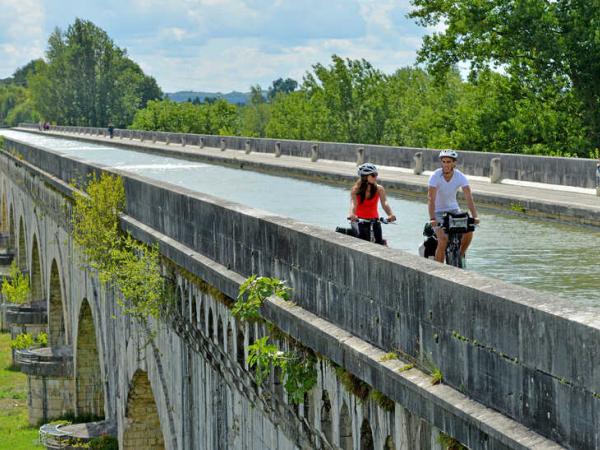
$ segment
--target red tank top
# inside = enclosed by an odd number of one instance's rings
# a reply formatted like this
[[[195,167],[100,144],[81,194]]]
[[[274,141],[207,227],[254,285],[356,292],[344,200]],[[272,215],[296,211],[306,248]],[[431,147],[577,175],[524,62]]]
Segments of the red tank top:
[[[361,204],[360,200],[360,196],[357,197],[358,203],[356,210],[356,216],[359,218],[368,219],[379,218],[378,208],[379,196],[378,190],[373,197],[364,199],[364,200]]]

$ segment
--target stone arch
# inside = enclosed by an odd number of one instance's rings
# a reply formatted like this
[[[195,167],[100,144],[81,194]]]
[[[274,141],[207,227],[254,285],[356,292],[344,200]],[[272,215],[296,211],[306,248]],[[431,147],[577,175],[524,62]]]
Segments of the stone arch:
[[[344,401],[340,412],[339,427],[339,439],[340,447],[344,450],[353,450],[352,422],[347,405]]]
[[[391,435],[388,435],[385,440],[383,450],[396,450],[395,444]]]
[[[199,310],[200,308],[199,321],[199,327],[203,335],[206,333],[206,324],[205,311],[205,307],[204,303],[200,300]]]
[[[245,360],[244,339],[245,339],[243,331],[240,329],[238,329],[237,336],[237,361],[239,365],[243,368],[245,364]]]
[[[226,350],[227,354],[231,356],[232,358],[234,355],[234,343],[232,327],[230,322],[228,321],[227,329],[226,334],[227,343]]]
[[[6,190],[4,189],[2,194],[1,201],[0,214],[1,214],[0,218],[1,222],[1,231],[4,232],[8,232],[9,230],[8,217],[7,205],[7,201]]]
[[[327,390],[323,390],[322,394],[321,415],[321,421],[320,428],[328,442],[332,444],[333,432],[332,421],[331,408],[331,404],[329,396]]]
[[[22,215],[19,220],[18,248],[18,255],[17,262],[18,266],[22,271],[27,269],[27,261],[26,257],[27,253],[26,246],[26,237],[24,221]]]
[[[51,265],[49,289],[49,306],[48,310],[49,332],[49,344],[51,347],[65,345],[66,343],[66,334],[64,316],[64,305],[62,291],[62,285],[56,260],[53,258]]]
[[[221,317],[218,314],[217,319],[218,322],[217,327],[217,333],[218,345],[223,347],[224,349],[225,347],[223,325]]]
[[[374,444],[372,430],[368,420],[365,418],[362,423],[360,431],[360,450],[374,450]]]
[[[191,320],[194,325],[196,325],[198,320],[197,307],[196,298],[193,294],[192,297],[191,301],[192,303]]]
[[[210,339],[214,339],[214,325],[212,308],[209,308],[208,319],[208,336]]]
[[[41,261],[38,242],[36,234],[33,234],[30,263],[31,263],[30,277],[31,293],[32,301],[38,301],[44,299]]]
[[[176,291],[176,309],[178,313],[183,315],[185,317],[183,309],[183,304],[184,304],[182,296],[182,291],[181,286],[178,285]]]
[[[12,204],[9,211],[9,239],[8,246],[9,244],[9,249],[13,251],[16,249],[16,231],[14,214],[14,210],[12,206]]]
[[[135,450],[139,449],[152,450],[161,450],[165,448],[164,438],[162,432],[158,412],[151,385],[146,372],[139,370],[134,374],[131,382],[127,400],[125,427],[123,433],[123,450]]]
[[[104,417],[104,399],[103,384],[101,375],[99,355],[97,345],[95,327],[89,302],[84,298],[82,302],[79,314],[75,361],[76,415],[88,417],[96,419]]]

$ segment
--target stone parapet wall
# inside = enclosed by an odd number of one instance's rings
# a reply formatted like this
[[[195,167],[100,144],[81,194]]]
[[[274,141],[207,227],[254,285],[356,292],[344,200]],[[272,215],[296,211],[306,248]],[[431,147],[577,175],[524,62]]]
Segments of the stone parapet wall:
[[[439,150],[418,148],[344,143],[300,141],[291,140],[191,134],[119,129],[114,130],[115,139],[136,139],[146,141],[223,148],[270,153],[280,152],[284,155],[312,158],[316,149],[317,157],[330,160],[355,161],[359,159],[387,166],[413,168],[415,155],[421,154],[423,170],[434,170],[439,167],[438,156]],[[469,151],[460,151],[459,168],[469,175],[489,177],[493,175],[496,180],[504,178],[518,180],[588,188],[596,188],[596,161],[585,158],[572,158]],[[105,128],[58,126],[51,126],[54,131],[103,136],[107,133]],[[499,166],[498,174],[492,175],[493,159]],[[19,127],[38,129],[37,124],[19,124]]]

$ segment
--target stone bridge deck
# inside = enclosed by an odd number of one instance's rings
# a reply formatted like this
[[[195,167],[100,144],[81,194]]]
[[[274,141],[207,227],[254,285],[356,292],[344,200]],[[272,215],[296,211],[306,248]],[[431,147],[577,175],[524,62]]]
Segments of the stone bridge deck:
[[[107,144],[143,152],[147,152],[195,161],[203,161],[277,173],[286,173],[293,176],[319,178],[335,182],[355,181],[356,177],[356,164],[352,162],[320,159],[315,163],[308,158],[285,155],[275,157],[273,153],[255,152],[248,153],[244,151],[211,147],[200,148],[194,145],[183,145],[176,143],[153,142],[149,140],[109,138],[105,136],[93,136],[61,131],[47,131],[40,134],[51,135],[100,144]],[[501,183],[490,183],[488,178],[469,176],[475,200],[478,204],[510,210],[515,212],[596,226],[600,227],[600,200],[594,189],[589,189],[539,183],[520,182],[512,180],[505,180]],[[380,178],[386,187],[423,196],[427,189],[428,174],[415,175],[410,169],[385,166],[378,166]],[[16,128],[21,131],[38,132],[29,128]]]

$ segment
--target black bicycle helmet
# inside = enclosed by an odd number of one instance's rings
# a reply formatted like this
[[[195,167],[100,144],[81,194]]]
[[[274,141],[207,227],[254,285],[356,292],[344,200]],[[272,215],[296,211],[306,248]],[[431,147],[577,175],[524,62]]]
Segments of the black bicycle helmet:
[[[366,176],[372,174],[377,174],[377,169],[375,165],[371,163],[364,163],[358,167],[358,175],[361,176]]]

